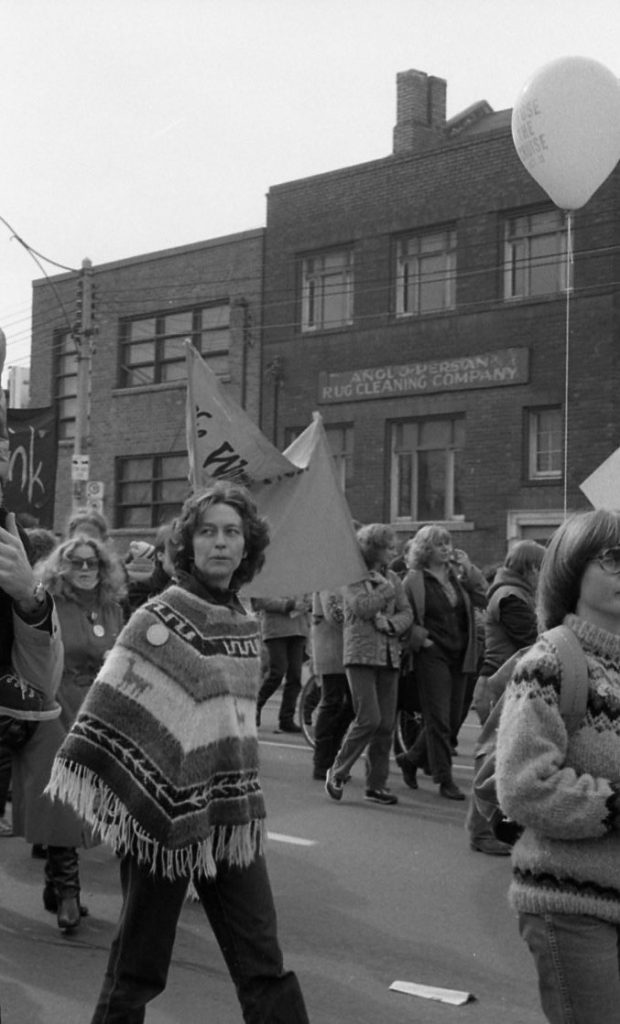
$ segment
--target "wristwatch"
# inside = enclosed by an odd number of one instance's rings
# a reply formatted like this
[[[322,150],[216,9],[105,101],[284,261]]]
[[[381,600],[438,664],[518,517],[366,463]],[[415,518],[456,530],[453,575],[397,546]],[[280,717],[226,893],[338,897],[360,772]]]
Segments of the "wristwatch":
[[[35,584],[27,600],[17,602],[16,607],[19,613],[24,616],[29,620],[36,616],[40,616],[47,605],[47,592],[42,582],[38,580]]]

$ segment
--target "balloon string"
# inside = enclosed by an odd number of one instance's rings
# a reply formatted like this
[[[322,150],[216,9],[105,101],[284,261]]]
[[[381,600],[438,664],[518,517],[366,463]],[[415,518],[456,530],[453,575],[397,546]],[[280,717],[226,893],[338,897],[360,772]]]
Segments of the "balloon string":
[[[564,485],[563,507],[564,517],[567,518],[568,494],[568,409],[569,387],[570,349],[570,304],[573,287],[573,266],[574,262],[573,245],[573,228],[572,211],[566,211],[567,238],[566,255],[566,313],[565,336],[565,367],[564,400]]]

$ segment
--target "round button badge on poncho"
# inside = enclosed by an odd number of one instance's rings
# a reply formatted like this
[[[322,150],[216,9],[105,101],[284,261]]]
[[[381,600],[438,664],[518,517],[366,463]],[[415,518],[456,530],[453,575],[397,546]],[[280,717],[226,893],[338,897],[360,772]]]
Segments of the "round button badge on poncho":
[[[169,637],[169,630],[161,623],[156,623],[147,628],[146,637],[147,642],[153,646],[161,646],[165,644]]]

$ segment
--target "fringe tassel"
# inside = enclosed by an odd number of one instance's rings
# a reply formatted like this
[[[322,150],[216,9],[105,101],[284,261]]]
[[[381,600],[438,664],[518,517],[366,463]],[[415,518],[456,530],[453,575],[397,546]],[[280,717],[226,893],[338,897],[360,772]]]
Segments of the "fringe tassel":
[[[158,872],[170,880],[196,874],[214,877],[217,872],[217,864],[224,862],[232,866],[243,867],[251,864],[257,853],[263,853],[265,837],[265,824],[263,820],[253,820],[247,824],[214,828],[205,840],[177,849],[168,849],[145,832],[114,793],[90,769],[56,758],[50,779],[45,791],[49,797],[71,805],[78,815],[84,819],[104,842],[120,855],[131,854],[138,862],[149,866],[152,873]]]

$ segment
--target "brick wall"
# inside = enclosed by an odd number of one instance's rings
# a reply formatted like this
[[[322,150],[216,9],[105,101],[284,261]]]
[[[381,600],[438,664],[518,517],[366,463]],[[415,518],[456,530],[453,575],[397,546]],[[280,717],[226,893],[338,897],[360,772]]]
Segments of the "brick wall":
[[[230,394],[257,420],[260,408],[260,346],[263,230],[257,230],[94,267],[99,332],[92,361],[90,433],[90,478],[105,483],[105,512],[114,526],[115,456],[185,452],[185,382],[119,389],[119,321],[124,317],[172,310],[217,300],[231,301]],[[58,297],[72,320],[75,308],[76,276],[65,274],[52,278],[56,294],[45,280],[34,282],[31,405],[48,405],[53,401],[55,381],[54,332],[64,330],[66,322],[58,303]],[[55,528],[62,530],[70,514],[72,501],[71,469],[72,441],[60,443],[56,493]]]
[[[275,406],[273,385],[265,384],[262,428],[282,445],[286,428],[308,422],[317,407],[327,423],[353,423],[355,436],[354,479],[347,493],[352,513],[363,522],[389,519],[389,454],[386,449],[389,423],[400,418],[459,413],[466,416],[466,462],[463,486],[468,530],[454,539],[485,563],[502,558],[506,550],[508,510],[562,510],[564,484],[527,482],[523,426],[530,407],[564,403],[566,299],[561,295],[511,303],[502,301],[503,216],[518,210],[542,209],[551,204],[517,159],[506,118],[504,127],[485,134],[479,131],[420,153],[396,156],[280,185],[269,190],[265,258],[264,361],[282,358],[284,375]],[[571,298],[568,509],[588,507],[578,484],[620,444],[618,404],[618,319],[616,313],[618,216],[614,196],[620,177],[618,170],[575,218],[575,290]],[[528,383],[485,389],[319,405],[318,373],[479,354],[513,347],[529,349],[530,375]],[[394,241],[402,231],[453,224],[457,230],[457,305],[454,311],[404,320],[394,317]],[[335,331],[305,335],[300,332],[300,267],[304,254],[340,246],[352,246],[355,264],[354,325]]]

